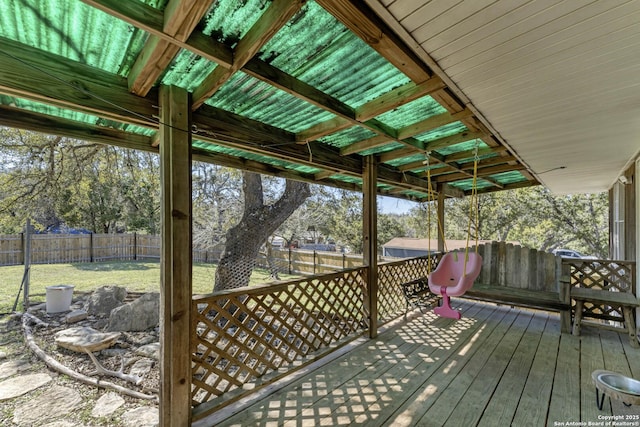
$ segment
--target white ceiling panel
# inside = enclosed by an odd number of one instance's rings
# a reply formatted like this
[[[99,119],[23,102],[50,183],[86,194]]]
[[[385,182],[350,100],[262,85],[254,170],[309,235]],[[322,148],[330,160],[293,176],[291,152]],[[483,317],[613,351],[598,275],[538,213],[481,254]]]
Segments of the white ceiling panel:
[[[367,0],[371,7],[438,73],[452,85],[460,97],[478,111],[484,119],[531,169],[540,181],[556,193],[607,191],[640,150],[640,0],[565,0],[476,0],[450,1],[404,0],[390,1]]]

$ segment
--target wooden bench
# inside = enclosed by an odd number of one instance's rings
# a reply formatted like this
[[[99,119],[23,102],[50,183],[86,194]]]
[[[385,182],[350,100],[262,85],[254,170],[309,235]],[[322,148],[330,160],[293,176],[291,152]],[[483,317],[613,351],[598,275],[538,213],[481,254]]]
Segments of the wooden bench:
[[[619,307],[623,310],[624,330],[629,334],[630,342],[633,347],[640,347],[636,337],[636,329],[633,312],[633,309],[640,306],[638,299],[631,292],[616,292],[605,290],[580,287],[572,287],[570,290],[570,297],[576,301],[574,322],[573,327],[573,334],[579,336],[583,317],[584,303],[603,304],[613,307]]]
[[[420,278],[406,283],[402,283],[401,285],[406,303],[404,316],[406,320],[407,313],[410,307],[417,308],[424,314],[423,308],[429,308],[439,303],[441,297],[432,293],[429,288],[427,278]]]
[[[562,332],[571,333],[571,306],[568,296],[568,285],[561,283],[561,290],[557,292],[525,289],[499,285],[477,283],[461,297],[465,298],[489,302],[499,304],[559,312],[561,315],[561,328]]]

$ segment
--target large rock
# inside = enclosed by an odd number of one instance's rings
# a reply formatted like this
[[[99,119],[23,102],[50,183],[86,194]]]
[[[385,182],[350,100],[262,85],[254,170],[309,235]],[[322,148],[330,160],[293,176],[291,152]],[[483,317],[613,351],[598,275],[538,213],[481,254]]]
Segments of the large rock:
[[[74,351],[84,353],[86,350],[92,352],[99,351],[111,347],[117,341],[121,334],[117,332],[103,333],[89,327],[74,327],[57,332],[54,336],[56,344],[61,347]]]
[[[126,289],[118,286],[105,286],[95,290],[86,300],[84,308],[89,315],[100,317],[108,317],[113,309],[123,304],[127,294]]]
[[[145,294],[139,298],[129,303],[116,308],[112,310],[107,331],[143,331],[155,327],[159,324],[159,293],[155,292]]]

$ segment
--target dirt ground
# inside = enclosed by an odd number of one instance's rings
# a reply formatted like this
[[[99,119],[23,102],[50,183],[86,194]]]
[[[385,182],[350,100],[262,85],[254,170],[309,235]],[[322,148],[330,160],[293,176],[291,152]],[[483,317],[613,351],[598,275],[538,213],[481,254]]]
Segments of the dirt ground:
[[[121,426],[128,425],[121,420],[121,416],[129,410],[142,406],[157,407],[157,402],[121,395],[125,403],[109,416],[96,418],[91,415],[96,402],[100,397],[111,390],[84,384],[66,375],[55,372],[34,354],[26,343],[21,316],[13,314],[0,318],[0,366],[11,361],[20,361],[17,375],[46,372],[53,378],[51,382],[22,396],[0,402],[0,426],[19,426],[14,421],[14,412],[17,407],[27,404],[36,397],[55,385],[61,385],[78,391],[84,400],[80,409],[55,419],[44,419],[36,426],[44,426],[54,421],[65,421],[65,423],[53,425],[96,426]],[[57,346],[54,341],[54,335],[57,331],[70,327],[63,321],[64,313],[57,315],[48,315],[42,311],[33,313],[49,326],[32,326],[35,342],[47,354],[68,368],[88,376],[92,375],[95,367],[87,354],[77,353]],[[141,358],[132,352],[142,344],[153,340],[157,341],[157,332],[123,333],[118,341],[110,350],[94,353],[99,362],[107,369],[118,371],[124,359],[124,372],[128,373],[133,363]],[[140,385],[135,385],[120,379],[108,376],[97,377],[102,380],[123,386],[145,394],[157,394],[159,387],[159,372],[156,360],[149,372],[145,374]],[[90,325],[91,321],[85,321],[82,325]],[[9,376],[0,381],[13,377]]]

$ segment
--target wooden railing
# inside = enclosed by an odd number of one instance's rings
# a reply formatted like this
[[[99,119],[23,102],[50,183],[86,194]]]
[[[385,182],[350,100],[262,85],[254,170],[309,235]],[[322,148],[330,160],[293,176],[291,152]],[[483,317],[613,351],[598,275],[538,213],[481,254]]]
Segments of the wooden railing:
[[[379,264],[378,273],[378,321],[380,325],[394,319],[399,315],[405,311],[406,304],[402,289],[400,285],[420,278],[424,278],[428,276],[429,268],[429,256],[422,257]],[[431,257],[431,270],[435,269],[438,261],[440,258],[440,254],[433,254]]]
[[[339,272],[279,283],[243,288],[193,298],[192,365],[193,369],[192,388],[192,403],[194,407],[194,419],[198,419],[215,410],[246,395],[249,389],[254,390],[298,369],[360,336],[368,329],[368,316],[366,306],[366,266]],[[400,284],[427,276],[428,258],[422,257],[381,264],[378,268],[378,323],[388,322],[404,313],[405,304]],[[438,259],[434,254],[432,269]]]
[[[192,401],[194,408],[194,419],[203,416],[220,406],[236,399],[247,392],[242,388],[249,382],[254,388],[289,373],[314,359],[361,335],[367,329],[367,320],[364,309],[366,268],[362,267],[326,275],[310,277],[285,283],[246,288],[193,298],[192,377]]]

